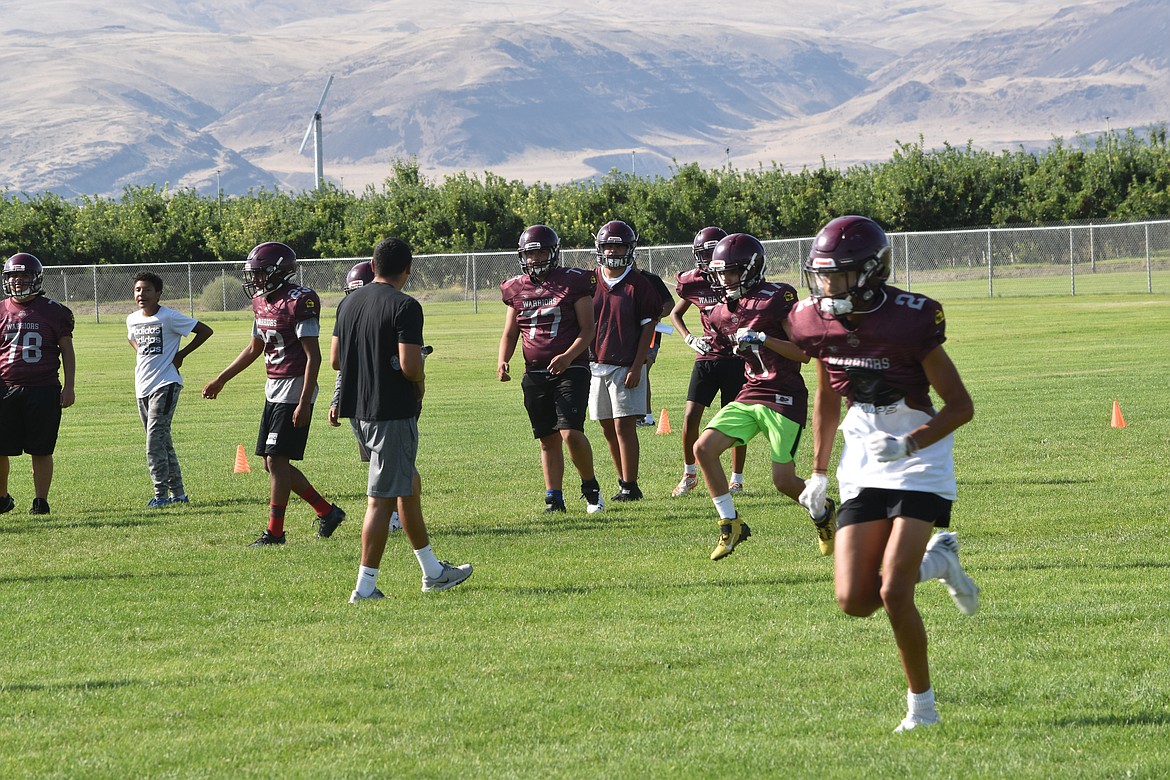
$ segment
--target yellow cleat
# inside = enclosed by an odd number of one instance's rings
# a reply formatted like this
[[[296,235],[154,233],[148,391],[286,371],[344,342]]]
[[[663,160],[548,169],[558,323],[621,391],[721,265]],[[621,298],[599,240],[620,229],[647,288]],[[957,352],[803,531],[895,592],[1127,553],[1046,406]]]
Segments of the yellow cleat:
[[[825,512],[821,519],[813,521],[817,532],[819,549],[822,556],[832,556],[834,551],[836,508],[835,502],[831,499],[826,499]]]
[[[711,560],[719,560],[731,554],[737,545],[745,539],[751,536],[750,527],[737,517],[736,519],[721,522],[720,526],[721,534],[719,542],[711,554]]]

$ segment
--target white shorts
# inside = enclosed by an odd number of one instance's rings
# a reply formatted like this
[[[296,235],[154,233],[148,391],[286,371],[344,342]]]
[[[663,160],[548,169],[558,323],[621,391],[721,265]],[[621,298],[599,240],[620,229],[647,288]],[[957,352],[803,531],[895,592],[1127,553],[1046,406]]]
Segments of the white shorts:
[[[837,471],[841,503],[855,497],[865,488],[882,488],[928,492],[953,501],[957,496],[953,457],[953,434],[905,458],[890,462],[880,462],[873,459],[865,445],[866,438],[876,430],[900,437],[932,419],[930,414],[907,407],[903,400],[894,404],[882,406],[854,403],[839,426],[844,436],[844,445]]]
[[[590,363],[591,376],[589,396],[589,413],[591,421],[606,420],[631,416],[644,416],[648,410],[647,388],[647,368],[644,363],[640,370],[640,381],[634,389],[625,388],[624,382],[629,371],[628,367],[608,364]]]

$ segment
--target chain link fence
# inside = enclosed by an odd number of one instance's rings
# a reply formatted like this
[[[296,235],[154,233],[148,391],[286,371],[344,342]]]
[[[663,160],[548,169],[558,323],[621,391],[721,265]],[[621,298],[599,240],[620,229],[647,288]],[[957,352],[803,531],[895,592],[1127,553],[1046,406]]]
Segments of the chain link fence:
[[[890,234],[893,252],[892,284],[941,299],[1170,291],[1170,220],[1116,224],[1007,228]],[[251,303],[241,288],[243,261],[231,263],[172,263],[144,266],[74,266],[45,268],[45,294],[70,306],[77,318],[122,319],[132,308],[133,276],[141,270],[152,270],[164,279],[164,302],[196,316],[217,312],[248,311]],[[498,284],[520,272],[516,251],[463,254],[418,255],[407,290],[423,301],[466,301],[471,308],[498,303]],[[346,272],[364,258],[298,259],[298,282],[318,291],[326,308],[340,301]],[[767,278],[802,288],[801,266],[811,247],[812,237],[763,241],[768,254]],[[690,245],[639,248],[638,265],[667,279],[694,266]],[[588,268],[596,266],[593,249],[562,250],[562,265]]]

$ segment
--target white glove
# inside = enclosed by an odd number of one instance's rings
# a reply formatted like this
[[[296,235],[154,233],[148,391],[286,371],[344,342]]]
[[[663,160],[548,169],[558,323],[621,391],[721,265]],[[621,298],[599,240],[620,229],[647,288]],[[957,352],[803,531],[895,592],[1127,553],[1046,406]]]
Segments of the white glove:
[[[746,328],[741,328],[736,331],[735,337],[738,344],[759,345],[765,344],[766,339],[766,334],[760,331],[751,330]]]
[[[910,456],[918,450],[918,445],[910,435],[896,436],[881,432],[874,432],[866,439],[865,444],[871,455],[879,462],[892,462]]]
[[[712,350],[711,339],[708,337],[697,337],[693,334],[688,334],[685,339],[686,344],[700,355],[706,355],[710,354]]]
[[[823,474],[812,474],[805,481],[805,486],[798,499],[798,503],[805,507],[814,519],[821,517],[824,513],[826,504],[827,476]]]

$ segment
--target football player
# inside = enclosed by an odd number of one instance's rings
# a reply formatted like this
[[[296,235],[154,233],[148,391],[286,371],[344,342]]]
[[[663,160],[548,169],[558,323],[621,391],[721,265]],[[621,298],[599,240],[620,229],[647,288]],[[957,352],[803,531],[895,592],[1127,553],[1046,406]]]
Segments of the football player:
[[[710,226],[701,229],[694,237],[692,245],[695,267],[677,275],[676,292],[680,298],[670,313],[671,322],[689,347],[696,352],[685,408],[682,431],[684,473],[671,495],[675,497],[686,495],[697,486],[697,467],[693,448],[702,428],[702,415],[719,393],[722,407],[734,400],[744,382],[744,362],[731,341],[720,337],[709,325],[709,310],[720,301],[708,279],[708,266],[714,247],[728,234],[720,227]],[[742,492],[747,445],[733,447],[732,458],[732,474],[728,489],[733,494]],[[703,335],[698,336],[690,331],[682,317],[693,306],[698,308]]]
[[[53,458],[63,410],[73,405],[75,398],[76,359],[73,344],[74,317],[70,309],[44,295],[42,286],[44,270],[41,261],[33,255],[21,252],[10,256],[3,265],[2,287],[5,298],[0,303],[0,432],[0,515],[15,508],[15,501],[8,491],[10,457],[27,452],[30,456],[35,497],[29,511],[32,515],[46,515],[51,512],[47,500],[53,476]]]
[[[799,369],[809,358],[787,339],[786,318],[798,295],[791,285],[765,281],[765,249],[754,236],[737,232],[718,241],[708,266],[712,286],[720,300],[709,312],[710,327],[717,337],[732,343],[744,360],[745,382],[733,401],[720,408],[695,444],[695,453],[718,515],[720,538],[710,557],[717,561],[732,553],[737,545],[752,534],[747,524],[738,516],[720,460],[722,453],[735,446],[745,445],[758,434],[763,432],[770,446],[773,482],[777,490],[797,502],[806,483],[796,474],[794,459],[807,413],[807,390]],[[832,554],[832,504],[812,515],[822,555]]]
[[[254,317],[251,339],[243,351],[203,389],[203,398],[215,399],[227,383],[263,355],[267,371],[266,398],[255,454],[264,458],[264,466],[270,477],[270,510],[267,528],[250,546],[285,545],[284,525],[287,503],[293,491],[316,511],[319,537],[328,538],[347,515],[340,507],[323,498],[291,460],[303,460],[317,389],[317,380],[321,362],[320,343],[320,303],[316,291],[292,282],[296,272],[296,255],[290,247],[280,242],[266,242],[253,247],[244,264],[244,290],[251,297]]]
[[[637,483],[640,457],[637,423],[647,413],[646,362],[655,327],[662,316],[663,300],[648,278],[633,270],[638,236],[626,222],[614,220],[602,225],[595,237],[596,254],[600,272],[593,298],[596,333],[591,350],[590,418],[599,422],[618,475],[620,491],[611,499],[616,502],[640,501],[644,496]]]
[[[590,377],[587,350],[594,337],[593,295],[597,282],[595,271],[561,267],[559,259],[560,239],[553,229],[544,225],[533,225],[523,230],[518,243],[520,274],[500,284],[502,299],[507,308],[504,327],[499,346],[497,376],[500,382],[511,381],[510,362],[520,340],[525,367],[521,385],[533,435],[539,442],[545,486],[545,513],[566,512],[563,493],[564,445],[581,479],[581,492],[590,514],[603,511],[604,505],[595,473],[591,445],[583,430],[588,404]]]
[[[816,360],[817,382],[813,411],[814,469],[799,500],[813,512],[825,504],[826,476],[836,430],[840,427],[844,441],[837,470],[841,502],[837,515],[835,586],[837,602],[847,614],[864,618],[883,608],[891,624],[908,685],[908,711],[896,732],[939,723],[929,671],[926,633],[914,600],[916,583],[939,578],[963,615],[977,611],[979,590],[960,565],[956,534],[932,529],[948,527],[956,488],[952,454],[953,432],[973,417],[973,403],[945,349],[945,318],[939,302],[889,286],[890,246],[886,234],[872,219],[848,215],[830,221],[818,233],[803,269],[810,293],[790,314],[789,331],[793,342]],[[930,394],[932,388],[943,402],[936,411]],[[848,413],[841,419],[841,396],[848,400]]]

